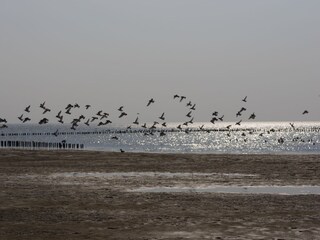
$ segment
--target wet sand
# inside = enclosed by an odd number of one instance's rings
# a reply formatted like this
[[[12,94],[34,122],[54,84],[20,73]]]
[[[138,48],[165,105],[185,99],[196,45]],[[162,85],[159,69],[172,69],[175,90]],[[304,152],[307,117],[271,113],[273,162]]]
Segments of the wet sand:
[[[320,155],[249,155],[175,154],[118,153],[79,151],[40,151],[0,150],[0,239],[166,239],[320,239],[320,195],[238,194],[219,193],[175,192],[170,193],[156,192],[152,193],[132,191],[142,187],[178,187],[187,188],[207,187],[212,185],[233,186],[258,186],[262,185],[293,186],[320,186]]]

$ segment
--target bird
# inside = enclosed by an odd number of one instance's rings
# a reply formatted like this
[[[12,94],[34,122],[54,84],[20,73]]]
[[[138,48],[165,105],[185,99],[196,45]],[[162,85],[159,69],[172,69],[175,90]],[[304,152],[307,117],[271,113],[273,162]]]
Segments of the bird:
[[[27,117],[24,119],[23,118],[23,123],[26,123],[27,121],[31,121],[31,119]]]
[[[56,114],[56,118],[60,118],[61,116],[62,111],[59,111],[57,115]]]
[[[218,118],[214,117],[209,121],[214,124],[215,124],[216,121],[218,121]]]
[[[44,118],[40,120],[39,123],[40,125],[45,124],[46,124],[50,121],[46,118]]]
[[[221,120],[219,121],[223,121],[224,115],[223,115],[217,119]]]
[[[189,109],[191,110],[195,110],[195,108],[196,104],[192,104],[194,105]]]
[[[166,113],[162,113],[162,115],[158,118],[164,121],[165,119],[164,114]]]
[[[180,96],[180,102],[184,100],[185,99],[187,98],[184,96]]]
[[[61,116],[58,121],[58,122],[63,124],[65,122],[63,120],[63,116]]]
[[[119,117],[119,118],[123,118],[122,117],[127,115],[127,113],[123,112],[122,111]]]
[[[88,126],[89,126],[90,119],[87,119],[87,120],[84,124]]]
[[[122,113],[123,109],[124,106],[122,106],[118,108],[118,111],[121,111]]]
[[[52,111],[50,109],[46,108],[44,108],[44,110],[43,114],[47,114],[45,113]]]
[[[218,112],[216,111],[212,113],[212,116],[218,116]]]
[[[201,130],[203,130],[204,126],[205,125],[202,125],[198,128]]]
[[[23,122],[23,113],[22,115],[17,118],[22,122]]]
[[[249,118],[249,121],[251,119],[255,119],[256,117],[255,113],[252,113]]]
[[[294,123],[289,123],[292,128],[295,129]]]
[[[163,127],[167,127],[166,122],[163,122],[162,125]]]
[[[101,110],[97,112],[96,115],[98,116],[102,116],[102,112],[104,111]]]
[[[45,108],[45,103],[47,102],[44,102],[40,104],[40,108],[46,109]]]
[[[188,112],[186,116],[190,118],[191,118],[192,111]]]
[[[57,137],[58,135],[58,129],[52,134]]]
[[[190,100],[186,105],[186,107],[190,107],[189,106],[191,107],[192,106],[192,102]]]
[[[151,98],[148,103],[147,106],[151,105],[150,104],[155,102],[153,98]]]
[[[70,110],[71,112],[71,108],[68,108],[66,112],[65,113],[70,115],[71,114]]]
[[[126,152],[122,149],[120,149],[120,152],[122,153]]]
[[[88,104],[86,105],[85,106],[86,110],[90,108],[92,106]]]
[[[30,105],[26,107],[24,111],[30,113],[30,108],[31,106]]]
[[[138,116],[135,121],[134,120],[133,124],[139,125],[138,118]]]
[[[3,118],[0,118],[0,123],[7,123],[7,120]]]
[[[67,110],[71,108],[73,108],[73,105],[72,104],[68,104],[66,108],[64,109]]]
[[[230,129],[232,125],[228,125],[225,127],[229,130]]]
[[[247,97],[246,95],[244,99],[242,99],[243,102],[247,102]]]
[[[180,130],[182,130],[182,129],[181,125],[179,125],[176,127]]]
[[[241,120],[237,122],[236,121],[235,125],[239,125],[239,127],[242,121],[243,120]]]
[[[305,112],[301,113],[304,115],[310,113],[306,110],[303,111]]]
[[[77,103],[75,103],[74,106],[74,108],[80,108],[80,105]]]
[[[176,94],[175,94],[173,98],[176,99],[176,98],[180,98],[180,96]]]
[[[161,131],[160,134],[160,136],[165,136],[166,135],[164,131]]]
[[[112,138],[111,136],[111,139],[116,140],[118,140],[118,137],[117,136],[113,136]]]
[[[93,116],[91,119],[91,122],[95,122],[93,121],[98,120],[98,117]]]
[[[140,127],[144,128],[147,128],[146,123],[145,123]]]

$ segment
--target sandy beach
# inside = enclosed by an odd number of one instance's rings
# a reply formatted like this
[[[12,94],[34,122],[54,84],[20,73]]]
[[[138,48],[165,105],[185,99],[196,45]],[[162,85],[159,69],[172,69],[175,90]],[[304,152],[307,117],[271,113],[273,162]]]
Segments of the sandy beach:
[[[207,188],[214,185],[225,186],[320,186],[320,155],[244,155],[180,154],[116,153],[81,151],[44,151],[0,150],[0,239],[167,239],[320,239],[320,195],[312,194],[289,195],[283,194],[255,194],[196,192],[197,188]],[[142,192],[141,189],[151,189],[159,187],[166,189],[195,189],[182,192]]]

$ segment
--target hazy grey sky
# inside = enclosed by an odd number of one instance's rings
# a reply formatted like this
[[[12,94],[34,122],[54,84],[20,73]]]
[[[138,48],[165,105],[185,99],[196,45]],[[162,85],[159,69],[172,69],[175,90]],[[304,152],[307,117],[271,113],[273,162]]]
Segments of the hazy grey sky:
[[[116,0],[112,1],[102,0],[0,0],[0,116],[14,122],[27,105],[31,104],[35,115],[41,102],[46,101],[48,106],[57,111],[70,103],[91,104],[94,111],[102,109],[111,113],[122,104],[133,119],[138,112],[150,121],[163,112],[167,112],[167,120],[176,121],[183,120],[187,110],[172,99],[174,93],[184,95],[197,104],[195,121],[209,121],[213,110],[225,115],[225,120],[234,121],[236,112],[243,106],[241,99],[247,95],[248,99],[247,107],[248,113],[255,112],[258,120],[320,120],[320,1],[316,0],[240,0],[229,1],[199,0]],[[157,101],[150,109],[146,109],[145,105],[151,96]],[[300,115],[306,108],[311,113],[307,116]]]

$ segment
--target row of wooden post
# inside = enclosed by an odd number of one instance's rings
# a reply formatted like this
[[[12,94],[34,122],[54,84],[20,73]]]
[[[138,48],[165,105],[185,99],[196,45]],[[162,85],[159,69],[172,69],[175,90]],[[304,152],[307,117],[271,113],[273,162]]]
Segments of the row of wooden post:
[[[84,149],[84,144],[67,143],[59,142],[46,142],[26,141],[0,141],[0,148],[20,148],[39,149]]]

